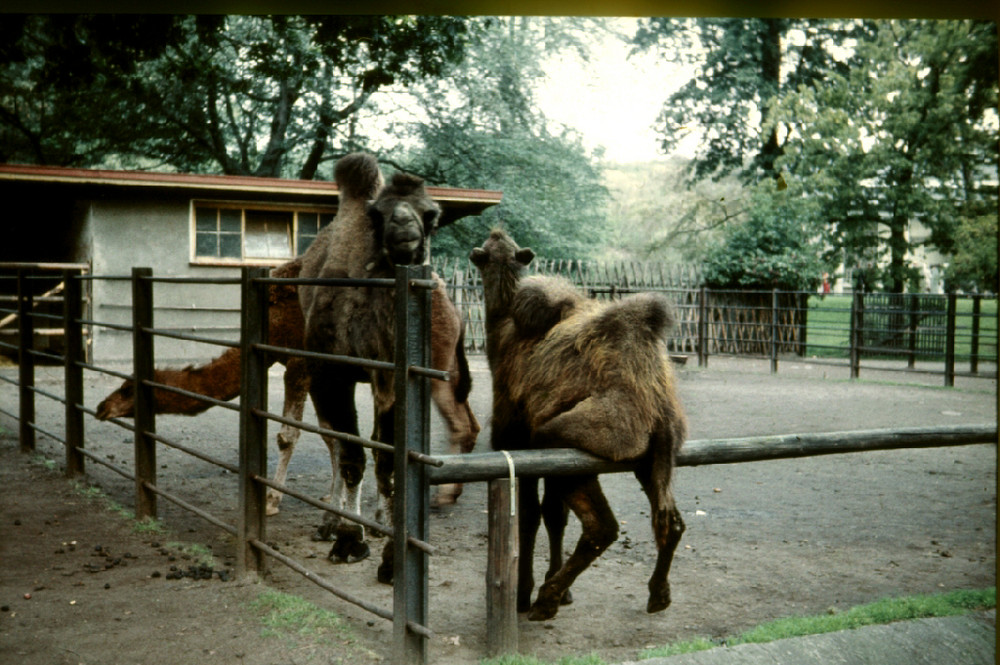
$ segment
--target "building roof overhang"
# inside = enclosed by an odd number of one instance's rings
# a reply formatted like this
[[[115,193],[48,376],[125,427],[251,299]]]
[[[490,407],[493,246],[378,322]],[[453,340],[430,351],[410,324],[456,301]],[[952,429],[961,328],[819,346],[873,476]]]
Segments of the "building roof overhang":
[[[339,198],[339,190],[334,182],[239,176],[103,170],[49,166],[0,164],[0,183],[31,183],[79,191],[88,191],[99,195],[117,192],[143,194],[160,192],[164,194],[203,197],[253,198],[257,200],[270,200],[316,204],[336,204],[329,197]],[[502,200],[502,191],[427,186],[427,193],[442,206],[442,217],[438,225],[444,226],[466,216],[479,214]]]

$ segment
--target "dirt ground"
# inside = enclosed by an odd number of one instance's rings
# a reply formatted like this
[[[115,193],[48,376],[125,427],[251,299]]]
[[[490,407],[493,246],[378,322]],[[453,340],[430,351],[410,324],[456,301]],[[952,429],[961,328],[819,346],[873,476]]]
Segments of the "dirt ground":
[[[519,622],[521,651],[545,659],[595,652],[608,662],[634,659],[645,647],[697,636],[724,637],[777,617],[837,611],[881,597],[993,586],[996,581],[996,446],[978,445],[677,469],[676,496],[687,526],[672,572],[673,605],[662,613],[646,615],[646,583],[655,559],[645,499],[631,475],[606,476],[601,480],[622,527],[619,539],[574,585],[575,602],[546,623]],[[234,563],[234,542],[223,530],[161,499],[159,511],[168,531],[144,534],[106,504],[133,505],[133,483],[96,464],[89,463],[85,485],[73,486],[63,478],[61,445],[41,435],[36,456],[18,453],[16,422],[0,413],[0,660],[33,665],[70,663],[249,664],[391,662],[391,624],[330,595],[276,561],[262,584],[228,579]],[[681,397],[688,412],[692,439],[907,426],[996,423],[996,381],[962,380],[956,389],[939,388],[941,378],[867,374],[862,381],[848,382],[846,369],[783,362],[780,374],[769,376],[766,363],[713,358],[708,370],[689,366],[679,373]],[[468,485],[457,507],[431,516],[431,541],[440,551],[430,562],[430,661],[446,665],[477,662],[485,656],[486,490],[482,484]],[[375,582],[375,559],[336,567],[325,559],[328,547],[309,538],[320,517],[316,509],[287,498],[280,514],[268,520],[268,541],[346,590],[389,610],[392,590]],[[234,525],[236,520],[236,476],[166,448],[159,448],[159,484]],[[342,632],[270,631],[254,602],[268,589],[299,595],[345,618]],[[236,462],[237,414],[215,408],[197,418],[159,417],[158,433]],[[327,492],[330,474],[327,452],[317,436],[304,433],[289,470],[290,483],[317,497]],[[87,448],[131,466],[131,432],[87,418]],[[474,358],[474,409],[484,426],[477,451],[489,450],[489,378],[483,358]],[[92,407],[117,384],[113,379],[88,373],[85,402]],[[62,406],[40,398],[37,419],[47,431],[60,432]],[[59,394],[59,370],[40,370],[37,386]],[[17,412],[15,388],[0,383],[0,408]],[[271,404],[280,405],[280,372],[271,371]],[[195,553],[214,554],[199,580]],[[444,438],[435,422],[434,445],[443,452]],[[566,547],[571,547],[579,533],[572,519]],[[370,410],[361,406],[361,429],[366,431]],[[535,569],[544,570],[544,552],[539,550]]]

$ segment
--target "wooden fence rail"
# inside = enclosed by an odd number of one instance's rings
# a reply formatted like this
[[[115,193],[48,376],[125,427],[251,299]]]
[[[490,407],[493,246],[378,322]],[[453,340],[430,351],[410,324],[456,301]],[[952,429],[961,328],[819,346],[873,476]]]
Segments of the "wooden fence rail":
[[[443,465],[428,469],[429,482],[433,484],[482,481],[489,482],[489,537],[486,588],[488,625],[487,634],[487,652],[493,656],[518,652],[517,611],[516,606],[518,539],[518,516],[515,509],[518,477],[603,474],[632,471],[635,463],[616,463],[574,449],[550,449],[438,456]],[[886,429],[687,441],[675,461],[678,466],[737,463],[867,451],[998,443],[996,424],[929,428]]]

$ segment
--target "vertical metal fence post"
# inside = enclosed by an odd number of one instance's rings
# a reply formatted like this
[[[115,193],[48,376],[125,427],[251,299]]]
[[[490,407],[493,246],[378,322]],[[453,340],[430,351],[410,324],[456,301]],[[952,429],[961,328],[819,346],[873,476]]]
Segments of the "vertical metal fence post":
[[[394,663],[422,664],[427,662],[427,639],[408,628],[409,623],[427,626],[428,590],[428,558],[426,553],[408,543],[410,537],[426,542],[428,534],[429,485],[423,465],[409,461],[408,449],[429,455],[429,379],[408,373],[408,368],[414,366],[428,367],[430,355],[430,290],[410,287],[411,279],[430,279],[430,266],[398,266],[396,272],[395,388],[394,521],[394,606],[393,611]]]
[[[909,318],[908,343],[909,350],[907,363],[908,369],[914,369],[915,365],[917,346],[919,322],[919,311],[920,299],[917,294],[909,294],[909,310],[910,314]]]
[[[265,353],[256,349],[255,344],[268,343],[268,286],[254,281],[268,276],[267,268],[243,268],[241,283],[241,373],[239,456],[240,475],[239,480],[239,506],[237,558],[237,573],[242,577],[260,575],[266,571],[266,559],[263,553],[250,543],[254,540],[265,541],[266,487],[254,479],[267,476],[267,420],[254,413],[254,409],[267,410],[267,377],[268,365]]]
[[[19,438],[21,452],[33,452],[36,447],[36,436],[34,426],[35,415],[34,386],[34,357],[32,353],[34,336],[33,301],[25,269],[18,269],[17,274],[19,332],[19,351],[18,355],[19,369]]]
[[[134,425],[136,504],[136,516],[140,519],[157,517],[157,496],[146,484],[156,484],[156,442],[151,435],[155,433],[155,399],[152,388],[146,383],[154,378],[154,346],[153,335],[147,330],[153,327],[153,285],[151,268],[133,267],[132,278],[134,402]]]
[[[707,318],[707,296],[708,292],[706,287],[702,287],[699,291],[698,306],[698,323],[697,327],[698,343],[698,363],[699,367],[707,367],[708,363],[708,342],[707,335],[708,331]]]
[[[771,296],[771,326],[770,335],[771,339],[770,352],[770,371],[772,375],[778,372],[778,366],[779,320],[778,293],[777,289],[772,289]]]
[[[80,277],[82,270],[63,270],[64,320],[65,408],[66,474],[72,476],[85,473],[84,457],[79,451],[84,445],[84,429],[83,412],[80,408],[84,401],[83,386],[83,369],[80,365],[84,358],[84,345],[81,322],[82,310],[82,287]]]
[[[956,317],[957,305],[957,294],[952,292],[947,295],[946,342],[944,380],[944,386],[950,387],[954,387],[955,370]]]
[[[974,294],[972,297],[972,328],[970,344],[970,371],[973,375],[978,373],[980,330],[981,304],[982,294]]]
[[[849,352],[850,374],[850,379],[855,379],[859,377],[860,369],[860,349],[863,337],[862,336],[864,297],[863,292],[857,291],[853,293],[850,317],[850,329],[849,336],[850,348]]]

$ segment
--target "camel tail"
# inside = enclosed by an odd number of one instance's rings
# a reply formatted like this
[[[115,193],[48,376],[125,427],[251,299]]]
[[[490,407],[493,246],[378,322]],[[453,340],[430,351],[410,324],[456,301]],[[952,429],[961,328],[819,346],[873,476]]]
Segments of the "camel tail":
[[[457,368],[459,373],[458,381],[455,387],[455,401],[460,404],[467,402],[472,386],[472,381],[471,374],[464,349],[465,328],[463,324],[460,332],[455,351]]]
[[[335,169],[335,179],[340,191],[342,199],[366,200],[375,198],[384,183],[376,158],[372,154],[359,152],[346,155],[337,162]]]

